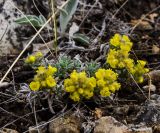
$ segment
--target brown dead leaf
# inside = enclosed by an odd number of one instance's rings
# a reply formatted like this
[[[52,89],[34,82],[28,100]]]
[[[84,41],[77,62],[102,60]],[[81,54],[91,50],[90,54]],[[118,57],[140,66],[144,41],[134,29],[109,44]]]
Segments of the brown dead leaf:
[[[99,108],[95,108],[94,114],[96,119],[98,119],[102,117],[102,110]]]
[[[154,45],[152,47],[152,53],[155,54],[160,54],[160,48],[158,46]]]
[[[142,39],[150,39],[150,36],[149,35],[146,35],[142,36]]]
[[[131,20],[131,25],[133,26],[137,25],[137,28],[140,29],[145,30],[149,30],[153,29],[153,28],[149,22],[144,20],[139,19],[137,20]]]
[[[155,22],[155,18],[159,15],[157,13],[153,13],[149,15],[150,20],[153,24]]]

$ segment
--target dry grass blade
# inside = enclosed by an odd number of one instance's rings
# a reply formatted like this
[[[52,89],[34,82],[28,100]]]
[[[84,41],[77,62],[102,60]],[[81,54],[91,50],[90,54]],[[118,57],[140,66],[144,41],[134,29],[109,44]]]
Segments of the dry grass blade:
[[[57,58],[57,27],[56,20],[56,16],[53,18],[52,17],[53,27],[54,25],[53,30],[54,34],[53,37],[55,38],[53,43],[55,44],[53,44],[55,49],[56,55]],[[50,7],[52,11],[52,15],[53,13],[55,16],[55,1],[53,0],[48,1],[50,2]]]

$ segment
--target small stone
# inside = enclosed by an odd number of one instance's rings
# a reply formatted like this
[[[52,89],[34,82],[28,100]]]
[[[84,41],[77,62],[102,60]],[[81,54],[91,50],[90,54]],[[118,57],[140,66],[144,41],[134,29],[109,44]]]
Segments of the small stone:
[[[12,129],[5,128],[2,130],[0,130],[0,133],[19,133],[17,131]]]
[[[151,80],[153,84],[154,83],[158,82],[156,83],[160,82],[160,70],[155,70],[151,71],[147,74],[149,74],[149,77],[146,73],[145,77],[147,80]]]
[[[142,88],[145,89],[147,91],[149,91],[149,88],[151,92],[155,92],[156,90],[156,86],[152,84],[151,85],[147,85]]]
[[[160,52],[160,48],[158,46],[154,45],[152,47],[152,53],[155,54],[159,54]]]
[[[115,114],[119,115],[123,115],[128,113],[130,107],[127,105],[123,105],[125,106],[115,108],[114,111]]]

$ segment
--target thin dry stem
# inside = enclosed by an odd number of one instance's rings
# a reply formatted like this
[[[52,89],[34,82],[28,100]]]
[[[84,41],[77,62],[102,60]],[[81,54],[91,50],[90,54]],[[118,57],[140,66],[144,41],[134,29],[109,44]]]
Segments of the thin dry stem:
[[[54,37],[54,45],[56,56],[57,58],[57,27],[56,20],[56,16],[53,18],[52,18],[54,29],[53,27]],[[50,6],[52,10],[52,14],[55,14],[55,1],[54,0],[50,0]]]

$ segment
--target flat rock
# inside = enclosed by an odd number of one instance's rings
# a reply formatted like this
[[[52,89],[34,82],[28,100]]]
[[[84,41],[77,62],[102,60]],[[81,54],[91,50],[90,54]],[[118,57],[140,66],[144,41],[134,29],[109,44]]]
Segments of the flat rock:
[[[94,133],[152,133],[152,129],[153,128],[144,126],[138,125],[133,125],[132,127],[128,125],[125,125],[119,122],[114,118],[110,116],[105,116],[107,117],[103,117],[96,121],[96,124],[94,129]]]
[[[117,121],[117,120],[110,116],[105,116],[107,117],[103,117],[96,121],[96,125],[94,129],[94,133],[131,133],[128,131],[128,127],[121,123]]]

